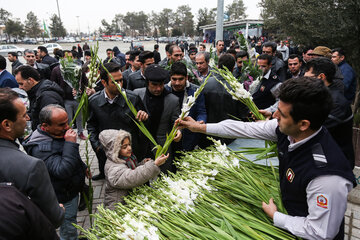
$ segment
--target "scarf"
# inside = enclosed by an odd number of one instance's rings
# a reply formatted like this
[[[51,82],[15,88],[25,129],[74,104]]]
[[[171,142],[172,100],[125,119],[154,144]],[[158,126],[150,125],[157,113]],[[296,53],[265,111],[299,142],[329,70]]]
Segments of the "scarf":
[[[132,153],[130,157],[125,157],[119,156],[119,158],[125,161],[127,166],[133,170],[138,166],[137,160],[136,156]]]
[[[146,87],[145,99],[145,103],[149,112],[149,130],[153,137],[156,138],[157,131],[160,123],[161,118],[164,108],[164,99],[165,97],[168,93],[166,89],[164,87],[164,90],[160,96],[156,96],[150,93],[148,89]]]

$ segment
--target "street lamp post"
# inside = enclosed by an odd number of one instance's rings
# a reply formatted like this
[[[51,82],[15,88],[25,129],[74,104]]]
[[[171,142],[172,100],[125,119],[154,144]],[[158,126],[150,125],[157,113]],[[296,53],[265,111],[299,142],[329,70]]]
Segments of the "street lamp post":
[[[79,16],[75,16],[77,17],[78,25],[78,35],[80,38],[80,27]]]
[[[223,40],[223,30],[224,12],[224,0],[218,0],[217,3],[217,12],[216,29],[216,41],[221,40]]]
[[[56,0],[57,3],[58,15],[61,22],[60,11],[58,1],[59,0]]]

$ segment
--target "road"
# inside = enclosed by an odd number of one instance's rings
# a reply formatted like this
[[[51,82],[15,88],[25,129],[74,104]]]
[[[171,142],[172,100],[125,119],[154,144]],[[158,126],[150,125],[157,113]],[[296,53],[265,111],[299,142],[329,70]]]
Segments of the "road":
[[[106,57],[106,49],[111,48],[111,49],[116,46],[119,48],[122,53],[124,53],[130,50],[130,43],[124,43],[121,41],[100,41],[99,44],[99,50],[98,54],[100,58],[105,59]],[[85,42],[81,42],[81,43],[62,43],[60,44],[64,51],[65,50],[71,50],[72,46],[76,46],[80,44],[81,48],[83,46]],[[153,51],[154,50],[154,46],[156,43],[156,41],[142,41],[145,50]],[[159,43],[159,51],[161,55],[161,59],[165,57],[165,43]],[[27,49],[32,49],[37,48],[38,45],[18,44],[16,45],[18,46]],[[7,69],[10,73],[11,71],[11,63],[7,60]],[[21,56],[19,56],[19,58],[20,62],[25,63],[25,59]],[[95,46],[97,42],[91,42],[87,44],[90,46]],[[48,54],[52,55],[52,52]],[[7,56],[5,56],[6,58],[7,59]]]

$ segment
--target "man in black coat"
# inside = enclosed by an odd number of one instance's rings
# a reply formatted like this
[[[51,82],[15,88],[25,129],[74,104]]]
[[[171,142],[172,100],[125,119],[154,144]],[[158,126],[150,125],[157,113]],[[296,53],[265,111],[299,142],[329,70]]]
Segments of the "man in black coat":
[[[39,54],[41,59],[41,63],[46,64],[50,66],[50,70],[52,70],[55,66],[59,65],[59,63],[57,59],[50,56],[49,56],[47,48],[43,46],[39,46],[38,49],[38,54]]]
[[[166,90],[163,83],[169,79],[169,72],[158,65],[153,64],[146,69],[145,74],[147,87],[136,89],[134,92],[138,94],[143,102],[149,115],[149,119],[147,124],[149,131],[152,135],[157,143],[163,146],[166,141],[167,136],[171,131],[175,121],[178,117],[180,113],[179,101],[178,97]],[[172,146],[170,146],[168,150],[171,156],[167,159],[166,163],[160,166],[161,171],[165,173],[169,171],[175,172],[175,169],[172,163],[172,159],[174,158]],[[178,130],[174,140],[175,142],[179,142],[182,136],[180,131]]]
[[[39,114],[41,109],[46,106],[50,104],[58,104],[64,107],[63,91],[56,83],[49,80],[40,80],[40,76],[38,72],[33,68],[29,66],[21,66],[15,70],[15,75],[16,79],[19,85],[19,88],[24,90],[27,92],[30,103],[30,106],[28,111],[30,118],[32,122],[32,127],[33,131],[35,131],[39,122]]]
[[[12,182],[16,188],[33,202],[49,220],[56,229],[64,220],[64,211],[59,205],[44,162],[36,158],[27,155],[19,149],[19,145],[14,141],[18,138],[23,136],[26,125],[26,121],[30,119],[26,113],[26,107],[16,93],[7,88],[2,88],[0,91],[0,112],[2,113],[0,117],[0,149],[2,156],[0,159],[0,182]]]
[[[144,51],[140,53],[138,59],[139,57],[140,67],[141,65],[140,71],[135,72],[129,75],[127,86],[127,89],[132,90],[132,91],[136,89],[145,87],[146,83],[144,75],[145,70],[149,65],[154,64],[154,53],[149,51]]]
[[[9,52],[8,55],[8,59],[12,64],[11,63],[12,69],[12,73],[14,76],[14,72],[16,68],[22,65],[24,65],[19,61],[18,56],[19,55],[15,52]]]
[[[136,72],[140,69],[141,65],[140,61],[139,60],[140,51],[136,50],[137,51],[130,51],[129,56],[128,62],[130,66],[129,68],[122,72],[123,80],[123,87],[127,89],[127,87],[129,79],[129,75]]]
[[[352,140],[352,135],[353,117],[352,110],[350,104],[344,96],[342,91],[338,88],[334,82],[334,77],[336,73],[336,67],[330,59],[323,57],[319,57],[311,60],[307,62],[304,76],[313,77],[321,79],[328,88],[332,97],[333,102],[333,106],[329,115],[324,124],[327,128],[334,139],[340,147],[346,157],[350,163],[351,167],[354,168],[355,161],[353,145]]]
[[[159,52],[159,46],[160,45],[156,44],[154,46],[154,52],[153,50],[154,56],[154,60],[155,64],[158,64],[161,60],[161,56]]]
[[[216,79],[221,81],[230,87],[226,81],[221,76],[216,74],[216,75],[210,77],[202,93],[204,94],[205,100],[205,104],[207,116],[207,123],[216,123],[222,121],[226,119],[231,119],[233,116],[237,118],[244,118],[248,116],[248,108],[239,101],[233,99],[232,97],[223,86]],[[225,69],[224,67],[232,71],[235,65],[235,61],[234,57],[230,54],[224,54],[220,56],[218,64],[218,68]],[[203,148],[208,146],[212,143],[206,139],[202,139],[200,146]],[[231,143],[234,139],[222,139],[227,143]]]
[[[275,42],[266,42],[263,44],[262,53],[265,54],[272,56],[271,67],[271,71],[278,76],[280,81],[282,82],[286,80],[286,66],[283,60],[282,60],[276,56],[276,52],[277,46]]]
[[[51,240],[60,239],[57,235],[54,227],[51,223],[35,204],[28,198],[18,190],[10,183],[0,183],[0,231],[2,239],[17,239],[40,240]]]
[[[26,65],[30,66],[37,70],[40,75],[41,79],[50,79],[51,72],[50,68],[48,64],[40,63],[36,62],[36,56],[37,52],[29,49],[26,49],[24,52],[24,58],[26,62],[25,66]],[[15,76],[15,73],[14,74]]]
[[[102,68],[100,75],[101,81],[104,86],[103,90],[92,95],[89,100],[89,108],[88,131],[90,135],[90,140],[92,147],[95,152],[98,159],[99,167],[99,175],[93,176],[92,180],[97,180],[104,179],[104,168],[106,160],[106,157],[99,140],[99,133],[106,129],[122,129],[131,133],[132,137],[132,145],[134,152],[138,159],[142,159],[142,149],[140,149],[140,132],[133,120],[133,116],[123,97],[118,90],[111,77],[122,87],[123,78],[119,65],[112,63],[108,63],[104,65],[111,75],[111,76]],[[144,110],[144,106],[140,98],[131,91],[124,90],[128,99],[134,106],[138,110],[138,114],[136,118],[140,121],[147,121],[148,115]]]

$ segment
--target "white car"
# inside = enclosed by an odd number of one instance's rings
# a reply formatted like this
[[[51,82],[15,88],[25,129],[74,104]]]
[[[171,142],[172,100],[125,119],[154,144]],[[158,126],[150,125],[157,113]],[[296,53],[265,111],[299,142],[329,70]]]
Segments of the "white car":
[[[19,55],[17,56],[22,56],[25,49],[24,48],[20,48],[14,45],[1,45],[0,48],[0,54],[4,56],[7,56],[9,52],[15,52]]]
[[[67,37],[63,39],[56,41],[59,43],[76,43],[76,42],[75,38],[71,37]]]
[[[56,47],[57,48],[61,50],[62,50],[62,47],[57,43],[48,43],[46,44],[40,45],[46,47],[49,53],[53,53],[53,51]],[[37,47],[32,50],[35,50],[36,52],[37,49]]]

